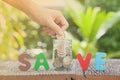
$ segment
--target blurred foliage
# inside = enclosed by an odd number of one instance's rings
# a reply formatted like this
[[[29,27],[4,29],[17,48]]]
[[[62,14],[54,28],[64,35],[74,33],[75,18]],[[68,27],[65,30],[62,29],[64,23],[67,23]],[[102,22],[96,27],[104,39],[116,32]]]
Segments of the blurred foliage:
[[[48,36],[44,33],[43,32],[42,26],[41,26],[36,23],[32,21],[28,18],[23,18],[25,19],[20,21],[23,26],[22,27],[26,33],[27,35],[24,39],[25,43],[25,47],[28,49],[37,48],[43,48],[41,49],[46,48],[50,55],[51,52],[52,54],[52,38]],[[40,42],[47,44],[46,45],[46,47],[39,46],[38,43]]]
[[[95,39],[98,32],[102,24],[106,22],[114,16],[114,13],[110,12],[111,13],[107,13],[104,11],[100,11],[100,8],[95,8],[93,9],[90,7],[84,12],[73,13],[76,11],[71,11],[71,15],[73,19],[76,24],[80,29],[82,33],[82,34],[86,40],[90,42],[91,41]]]
[[[120,44],[119,45],[120,34],[119,36],[120,30],[119,31],[120,26],[119,28],[120,22],[119,20],[113,27],[108,30],[106,34],[102,36],[98,42],[98,46],[97,44],[99,50],[101,51],[105,51],[110,54],[112,55],[110,57],[114,56],[112,57],[116,58],[114,57],[118,58],[119,57],[120,58],[117,54],[120,52],[120,48],[119,50]],[[110,0],[112,1],[108,0],[98,0],[100,1],[96,0],[89,0],[89,1],[88,5],[94,7],[98,7],[98,6],[107,11],[107,12],[112,11],[119,12],[120,10],[120,4],[119,6],[120,0]]]
[[[16,49],[19,48],[23,46],[24,45],[24,41],[23,36],[24,38],[26,34],[25,33],[20,27],[21,25],[21,23],[19,23],[19,19],[20,20],[25,17],[23,14],[14,9],[7,5],[6,5],[0,1],[0,59],[4,60],[5,59],[17,59],[18,55],[17,57],[18,50]]]
[[[100,51],[111,52],[112,51],[113,52],[114,51],[115,52],[119,50],[120,48],[120,41],[119,43],[120,39],[120,34],[119,36],[120,30],[120,21],[118,22],[111,28],[107,31],[107,33],[102,36],[98,41],[98,46],[99,44],[98,48]]]
[[[65,13],[69,23],[70,23],[70,27],[68,29],[68,33],[66,33],[66,38],[71,39],[72,39],[73,43],[73,45],[72,43],[74,56],[79,52],[83,54],[84,55],[89,52],[92,52],[94,57],[97,51],[104,51],[108,53],[108,58],[118,58],[120,55],[120,49],[119,51],[120,43],[119,45],[120,35],[119,37],[120,29],[119,25],[120,23],[120,12],[111,12],[114,11],[119,11],[120,7],[119,6],[119,0],[111,0],[113,1],[105,0],[76,0],[80,2],[73,3],[68,0],[67,0],[67,4],[69,8],[68,11],[63,12]],[[5,4],[0,0],[0,56],[1,54],[0,59],[4,60],[5,59],[17,59],[18,57],[19,49],[23,48],[25,45],[26,49],[32,49],[37,48],[42,49],[46,49],[48,54],[47,53],[47,57],[51,57],[52,55],[52,47],[53,49],[52,43],[53,39],[42,32],[42,26],[32,21],[23,13],[16,9]],[[44,46],[40,46],[41,43],[45,44]],[[75,5],[76,7],[72,6]],[[70,4],[72,3],[73,5]],[[88,7],[91,6],[93,7]],[[45,46],[46,44],[46,48]]]
[[[106,33],[108,29],[112,27],[116,22],[118,22],[119,19],[116,17],[120,16],[120,15],[116,15],[116,13],[112,12],[106,12],[105,10],[101,10],[101,8],[99,7],[92,8],[90,7],[83,7],[83,9],[80,8],[80,6],[85,6],[80,4],[80,2],[78,6],[74,8],[71,4],[70,5],[68,1],[67,3],[69,7],[70,16],[71,16],[75,24],[79,27],[77,31],[79,34],[82,33],[82,36],[83,40],[81,41],[75,41],[75,44],[74,42],[74,38],[73,41],[73,48],[74,46],[73,51],[76,52],[80,52],[78,51],[79,49],[81,53],[86,54],[87,52],[91,52],[91,50],[93,54],[95,57],[95,52],[99,50],[98,49],[96,45],[98,41],[101,37],[102,36]]]
[[[47,35],[42,32],[42,28],[37,24],[29,19],[25,14],[14,8],[8,5],[1,1],[0,2],[0,56],[1,54],[0,58],[1,60],[10,59],[17,59],[18,57],[19,51],[20,49],[25,47],[25,49],[35,49],[33,48],[46,49],[47,51],[49,56],[51,56],[52,50],[52,38],[48,37]],[[44,46],[41,46],[37,44],[40,43],[44,43]]]
[[[87,0],[89,1],[87,5],[94,7],[96,7],[97,6],[102,8],[103,9],[107,11],[120,11],[120,4],[119,6],[120,0]]]

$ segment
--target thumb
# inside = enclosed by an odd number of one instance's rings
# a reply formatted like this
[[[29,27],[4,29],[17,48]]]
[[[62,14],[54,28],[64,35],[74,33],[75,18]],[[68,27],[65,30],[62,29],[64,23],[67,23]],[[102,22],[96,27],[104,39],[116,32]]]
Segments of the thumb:
[[[56,34],[60,36],[63,36],[64,34],[64,33],[61,27],[58,25],[53,21],[51,21],[49,27],[54,31],[55,31]]]

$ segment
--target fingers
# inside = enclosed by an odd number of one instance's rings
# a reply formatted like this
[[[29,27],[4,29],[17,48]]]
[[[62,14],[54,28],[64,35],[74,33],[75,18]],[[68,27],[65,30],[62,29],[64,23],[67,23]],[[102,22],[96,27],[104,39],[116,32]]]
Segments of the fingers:
[[[57,16],[55,20],[56,24],[58,24],[61,28],[62,30],[66,30],[67,29],[69,25],[67,21],[64,16],[60,13],[59,14],[58,18]]]
[[[53,20],[50,20],[49,23],[50,28],[54,31],[57,35],[62,36],[64,35],[63,31],[60,27],[60,26],[56,24]]]
[[[44,27],[44,32],[50,36],[55,36],[56,34],[53,30],[47,27],[45,29]]]
[[[61,24],[63,25],[60,27],[64,30],[66,30],[69,26],[68,21],[67,23],[66,19],[62,21]]]
[[[64,36],[64,32],[68,27],[69,25],[67,21],[63,15],[59,12],[55,12],[57,13],[53,15],[55,16],[52,16],[48,17],[46,26],[48,26],[48,28],[44,30],[44,32],[51,36],[52,35]]]

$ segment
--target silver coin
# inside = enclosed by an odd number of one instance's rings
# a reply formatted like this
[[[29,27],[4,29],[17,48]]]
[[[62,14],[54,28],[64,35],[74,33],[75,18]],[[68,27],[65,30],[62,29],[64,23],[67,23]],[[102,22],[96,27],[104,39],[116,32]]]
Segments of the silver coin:
[[[54,62],[54,66],[58,68],[62,67],[62,59],[58,58],[56,58]]]
[[[53,48],[54,52],[55,55],[53,55],[54,59],[54,63],[53,64],[56,69],[60,69],[58,68],[62,69],[60,68],[66,68],[64,69],[69,68],[70,68],[72,64],[71,62],[72,60],[72,56],[71,45],[71,41],[70,40],[66,40],[64,38],[56,40],[54,42],[54,50]]]
[[[65,57],[67,55],[64,53],[60,53],[59,52],[58,57]]]
[[[65,56],[67,57],[64,57],[63,61],[63,65],[65,68],[69,68],[71,63],[71,59],[70,56]]]
[[[64,57],[66,54],[65,44],[63,42],[61,45],[60,43],[57,47],[58,56],[60,57]]]

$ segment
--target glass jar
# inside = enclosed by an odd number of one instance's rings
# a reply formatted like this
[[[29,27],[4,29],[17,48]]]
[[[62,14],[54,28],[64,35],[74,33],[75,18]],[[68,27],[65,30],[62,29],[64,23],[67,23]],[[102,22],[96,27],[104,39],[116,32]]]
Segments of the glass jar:
[[[53,41],[53,65],[56,71],[57,70],[66,70],[64,69],[68,70],[71,69],[72,63],[72,40],[61,39],[57,39]]]

